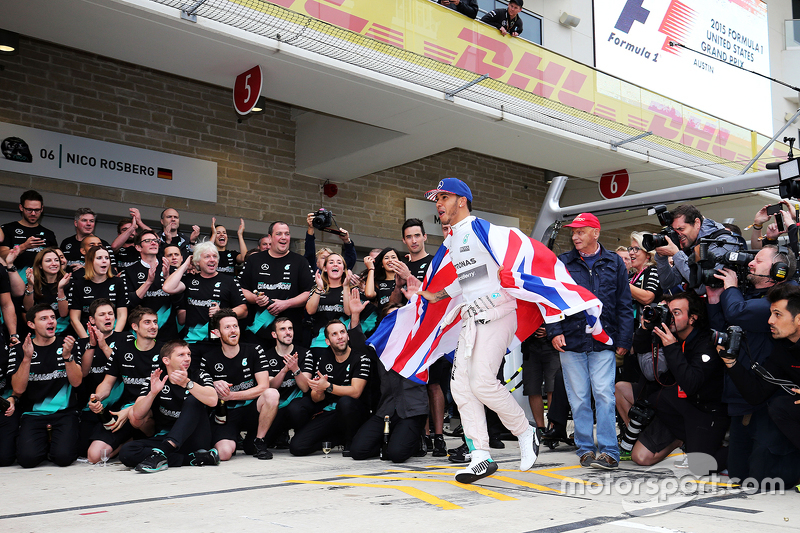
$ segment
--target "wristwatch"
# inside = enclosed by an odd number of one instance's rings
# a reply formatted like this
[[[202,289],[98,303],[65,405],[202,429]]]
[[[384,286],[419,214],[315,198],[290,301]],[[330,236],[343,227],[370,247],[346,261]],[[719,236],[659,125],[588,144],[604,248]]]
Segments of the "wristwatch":
[[[297,377],[301,372],[302,371],[298,369],[296,372],[293,372],[293,377]]]
[[[329,384],[329,385],[326,389],[326,393],[332,393],[333,389],[333,384]]]
[[[194,386],[194,382],[190,380],[187,384],[185,388],[187,391],[191,390]]]
[[[71,353],[69,358],[65,360],[65,363],[74,362],[75,360],[75,355]]]
[[[12,264],[13,265],[6,265],[6,268],[8,272],[17,272],[17,268],[16,266]]]

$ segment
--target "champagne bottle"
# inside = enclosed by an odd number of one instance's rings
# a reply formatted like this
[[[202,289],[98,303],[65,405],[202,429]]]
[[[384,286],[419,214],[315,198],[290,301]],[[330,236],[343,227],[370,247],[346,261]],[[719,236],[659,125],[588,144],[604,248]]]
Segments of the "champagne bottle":
[[[116,423],[117,417],[112,415],[105,407],[98,415],[101,422],[106,429],[111,429]],[[91,402],[97,401],[96,395],[92,393],[91,398]]]
[[[222,425],[226,424],[227,420],[227,406],[225,400],[219,400],[217,405],[215,409],[214,417],[214,421],[218,424]]]
[[[390,418],[387,414],[384,418],[384,423],[383,442],[380,453],[380,460],[389,460],[388,453],[388,448],[390,428]]]

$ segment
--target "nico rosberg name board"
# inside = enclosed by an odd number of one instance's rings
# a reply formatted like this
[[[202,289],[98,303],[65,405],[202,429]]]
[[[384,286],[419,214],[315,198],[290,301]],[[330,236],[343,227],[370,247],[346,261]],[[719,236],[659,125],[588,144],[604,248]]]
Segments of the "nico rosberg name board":
[[[0,170],[84,183],[213,202],[217,200],[217,163],[213,162],[144,149],[22,126],[0,122]]]

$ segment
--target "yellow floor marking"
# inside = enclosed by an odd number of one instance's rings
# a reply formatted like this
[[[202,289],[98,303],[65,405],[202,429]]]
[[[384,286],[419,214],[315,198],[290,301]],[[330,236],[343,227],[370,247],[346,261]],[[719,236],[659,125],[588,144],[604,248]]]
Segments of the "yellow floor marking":
[[[432,505],[434,505],[446,510],[462,509],[462,507],[415,488],[407,486],[389,485],[380,485],[381,488],[386,488],[398,490]],[[299,480],[288,480],[285,482],[294,483],[327,485],[346,486],[361,487],[376,488],[376,484],[356,483],[346,483]]]
[[[582,467],[579,465],[575,466],[568,466],[526,471],[524,472],[527,473],[537,474],[561,480],[566,480],[575,483],[581,483],[593,485],[598,484],[593,482],[567,476],[563,476],[552,472],[557,471],[580,468]],[[429,466],[426,468],[444,468],[448,469],[459,468],[463,468],[458,466],[451,466]],[[498,469],[498,472],[521,472],[520,470],[512,469]],[[394,473],[398,471],[390,471]]]
[[[509,483],[516,485],[522,486],[539,490],[544,491],[552,491],[557,493],[561,493],[561,491],[541,485],[535,484],[509,477],[505,476],[501,476],[493,475],[492,478]]]
[[[415,481],[445,483],[464,489],[473,491],[483,495],[503,501],[514,501],[518,499],[516,498],[499,493],[495,491],[472,485],[459,483],[454,480],[446,480],[430,479],[406,477],[380,476],[352,475],[345,474],[340,477],[363,478],[367,478],[377,480],[390,480]]]

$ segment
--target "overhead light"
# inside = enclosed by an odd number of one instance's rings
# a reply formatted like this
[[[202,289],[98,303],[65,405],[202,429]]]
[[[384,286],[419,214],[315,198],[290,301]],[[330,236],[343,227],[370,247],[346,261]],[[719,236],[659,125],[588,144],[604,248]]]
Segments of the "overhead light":
[[[251,114],[257,114],[262,113],[265,111],[267,103],[266,97],[260,96],[256,103],[251,110]]]
[[[0,29],[0,54],[5,55],[16,55],[19,50],[19,34],[9,31]]]
[[[565,26],[574,28],[578,26],[581,20],[580,18],[570,14],[566,12],[563,12],[559,19],[560,24]]]

